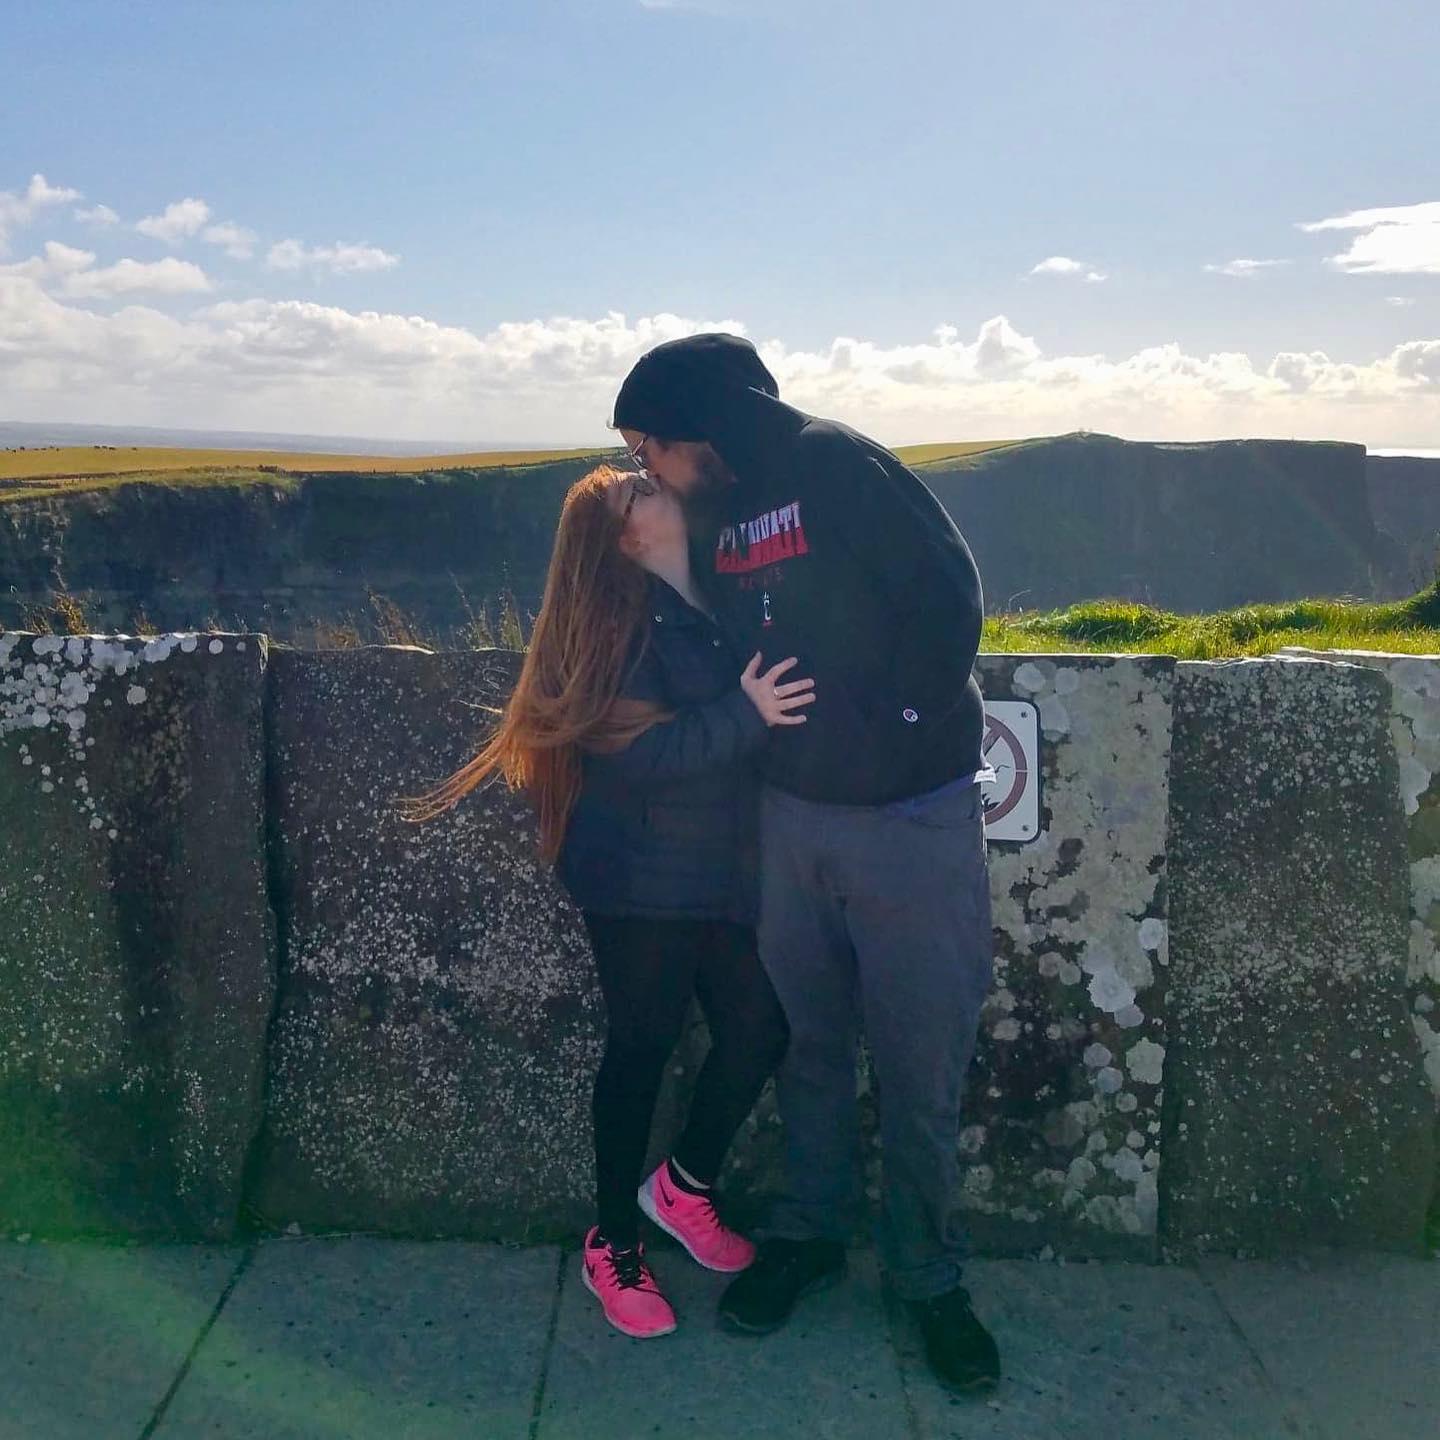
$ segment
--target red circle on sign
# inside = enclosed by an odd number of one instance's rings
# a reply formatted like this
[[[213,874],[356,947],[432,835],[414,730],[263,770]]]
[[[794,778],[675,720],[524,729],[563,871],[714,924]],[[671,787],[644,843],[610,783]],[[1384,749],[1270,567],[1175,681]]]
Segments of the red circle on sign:
[[[985,818],[987,824],[1004,818],[1017,806],[1028,782],[1028,771],[1023,745],[1013,731],[1002,721],[987,714],[987,727],[982,744],[982,756],[988,760],[989,752],[996,743],[1005,743],[1014,758],[1014,776],[1009,792],[992,806],[986,808]]]

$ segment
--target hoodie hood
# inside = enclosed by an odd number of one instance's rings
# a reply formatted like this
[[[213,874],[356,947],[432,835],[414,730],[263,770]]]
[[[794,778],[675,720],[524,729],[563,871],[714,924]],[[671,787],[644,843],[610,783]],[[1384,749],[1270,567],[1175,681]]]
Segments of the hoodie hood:
[[[797,432],[810,418],[779,400],[777,383],[749,340],[724,333],[704,333],[667,342],[651,350],[634,365],[616,397],[612,425],[665,439],[710,443],[729,468],[743,480],[775,464],[777,447]]]

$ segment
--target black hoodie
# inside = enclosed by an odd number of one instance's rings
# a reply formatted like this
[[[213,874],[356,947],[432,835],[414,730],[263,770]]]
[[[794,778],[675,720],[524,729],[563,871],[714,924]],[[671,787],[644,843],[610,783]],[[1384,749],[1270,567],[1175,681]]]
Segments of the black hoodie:
[[[972,673],[983,617],[981,585],[973,557],[957,528],[921,480],[885,448],[840,423],[814,418],[781,402],[774,381],[749,343],[732,336],[702,335],[663,344],[640,360],[617,397],[614,424],[666,439],[707,440],[736,477],[734,485],[690,502],[696,578],[716,607],[717,619],[738,649],[762,652],[767,665],[794,654],[800,661],[793,674],[814,676],[817,696],[804,726],[775,728],[765,761],[769,783],[808,800],[846,804],[879,804],[918,795],[980,769],[984,706]]]

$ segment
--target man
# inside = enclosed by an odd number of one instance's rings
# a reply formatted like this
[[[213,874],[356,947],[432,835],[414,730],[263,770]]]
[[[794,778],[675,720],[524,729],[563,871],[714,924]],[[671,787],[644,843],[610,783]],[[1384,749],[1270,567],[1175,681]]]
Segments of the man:
[[[919,479],[884,448],[841,424],[814,418],[780,402],[777,385],[751,344],[734,336],[707,333],[663,344],[637,362],[618,393],[613,420],[635,459],[684,499],[695,549],[695,570],[720,623],[745,653],[799,657],[798,670],[816,681],[809,722],[777,735],[768,750],[762,826],[760,953],[791,1022],[791,1045],[776,1080],[785,1137],[785,1186],[754,1263],[724,1294],[719,1311],[728,1327],[759,1334],[782,1325],[801,1296],[841,1277],[857,1196],[856,1044],[862,1022],[878,1080],[884,1175],[880,1247],[891,1284],[917,1313],[931,1364],[943,1382],[962,1390],[988,1389],[999,1379],[998,1354],[959,1281],[968,1243],[959,1198],[958,1130],[962,1090],[994,961],[981,793],[983,704],[971,672],[981,633],[983,595],[973,558],[958,530]]]

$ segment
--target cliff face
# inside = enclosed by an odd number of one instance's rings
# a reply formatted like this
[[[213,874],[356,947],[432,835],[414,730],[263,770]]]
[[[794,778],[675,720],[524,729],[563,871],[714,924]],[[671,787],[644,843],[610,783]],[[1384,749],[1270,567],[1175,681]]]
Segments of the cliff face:
[[[1440,459],[1370,456],[1366,464],[1372,514],[1389,558],[1382,593],[1383,598],[1395,598],[1414,593],[1434,580],[1440,560]]]
[[[1128,598],[1187,613],[1308,596],[1374,595],[1383,553],[1368,506],[1363,446],[1251,440],[1179,445],[1124,442],[1107,436],[1081,434],[987,452],[956,468],[926,470],[923,477],[956,520],[977,557],[989,609],[1050,608],[1102,597]]]
[[[149,481],[105,490],[0,505],[0,624],[18,624],[27,605],[44,604],[60,588],[82,599],[92,624],[124,629],[138,610],[162,630],[191,628],[212,617],[237,629],[262,629],[285,641],[302,636],[313,626],[369,616],[367,590],[384,595],[426,626],[445,631],[465,620],[460,591],[475,605],[511,589],[523,604],[537,605],[564,491],[594,461],[584,460],[507,469],[399,474],[324,473],[201,486]]]
[[[20,626],[28,606],[48,604],[57,589],[82,597],[91,626],[132,629],[138,612],[161,629],[190,629],[209,621],[303,644],[314,628],[370,619],[369,590],[388,598],[440,640],[466,621],[461,591],[474,607],[507,590],[528,610],[537,607],[563,493],[594,460],[585,458],[515,468],[396,474],[253,475],[235,483],[190,484],[159,479],[62,497],[10,500],[0,505],[0,625]],[[920,472],[967,536],[981,568],[989,609],[1046,608],[1102,597],[1131,598],[1187,612],[1305,596],[1409,594],[1426,578],[1440,520],[1440,481],[1412,485],[1405,461],[1369,461],[1361,446],[1263,441],[1180,445],[1130,443],[1103,436],[1075,435],[1014,446]]]

